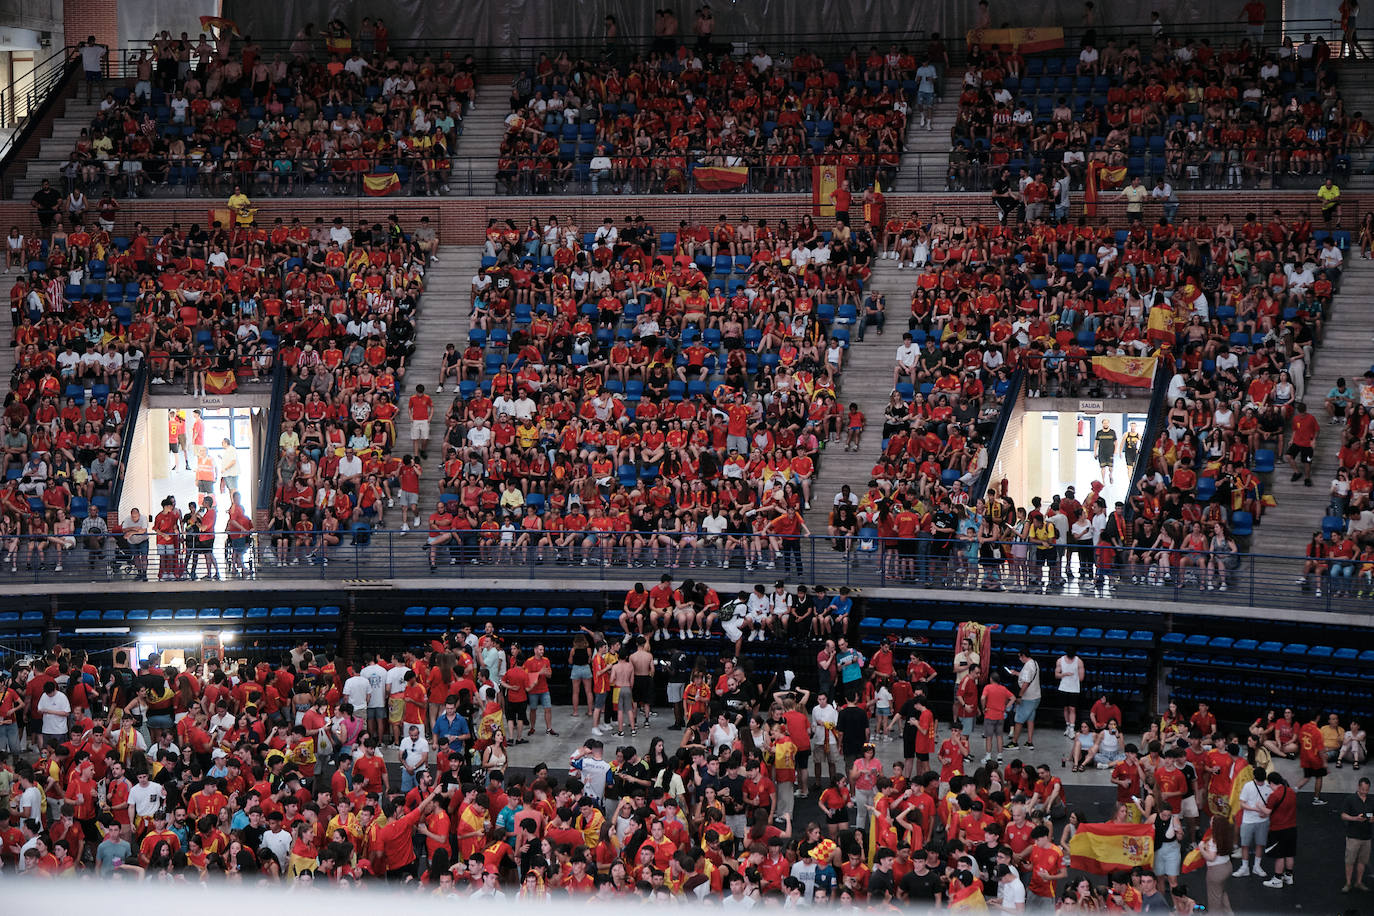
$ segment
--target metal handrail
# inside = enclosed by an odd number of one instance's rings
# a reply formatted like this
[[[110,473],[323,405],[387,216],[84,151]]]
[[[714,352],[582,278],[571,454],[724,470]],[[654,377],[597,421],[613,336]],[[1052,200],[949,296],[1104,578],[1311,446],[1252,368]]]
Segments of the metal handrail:
[[[118,458],[119,464],[119,473],[111,494],[111,508],[115,511],[119,510],[123,487],[125,482],[137,426],[138,414],[143,409],[144,393],[148,385],[150,369],[146,358],[141,364],[135,376],[127,404],[129,411],[125,424],[124,437]]]
[[[0,174],[7,172],[17,151],[31,136],[33,128],[47,111],[54,96],[54,92],[78,69],[78,57],[74,46],[65,46],[34,66],[29,73],[0,91],[0,127],[8,128],[10,132],[0,143]]]
[[[271,435],[279,430],[284,400],[287,373],[285,363],[279,359],[274,359],[270,407],[266,428],[269,433],[268,441],[264,444],[259,465],[258,490],[255,503],[257,510],[270,510],[272,496],[275,491],[276,466],[279,450],[279,440]]]

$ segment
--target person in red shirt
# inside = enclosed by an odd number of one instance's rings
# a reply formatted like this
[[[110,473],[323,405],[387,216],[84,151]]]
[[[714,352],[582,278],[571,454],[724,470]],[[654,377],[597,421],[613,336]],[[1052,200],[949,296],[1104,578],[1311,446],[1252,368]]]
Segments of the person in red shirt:
[[[1061,849],[1053,844],[1050,839],[1050,831],[1047,826],[1041,825],[1034,828],[1031,833],[1032,845],[1026,857],[1031,877],[1028,889],[1030,893],[1048,902],[1045,906],[1052,907],[1055,896],[1055,882],[1064,878],[1067,873],[1065,858]]]
[[[1320,433],[1320,424],[1316,417],[1307,411],[1304,401],[1297,401],[1294,405],[1294,413],[1292,421],[1291,442],[1285,453],[1287,462],[1292,472],[1291,481],[1295,482],[1302,478],[1305,487],[1313,486],[1311,478],[1315,443]]]
[[[430,421],[433,411],[433,402],[431,397],[425,393],[424,384],[417,384],[413,395],[409,398],[408,403],[411,421],[411,430],[412,454],[426,460],[430,436]]]
[[[525,668],[518,664],[512,664],[501,678],[501,685],[505,691],[505,720],[509,730],[508,735],[511,744],[526,744],[526,739],[521,736],[519,723],[530,724],[530,717],[528,711],[528,688],[530,684],[530,677]]]
[[[985,764],[994,757],[1000,757],[1007,709],[1016,696],[1000,683],[1000,673],[994,670],[989,673],[989,683],[985,685],[981,694],[981,702],[984,718]]]
[[[536,643],[531,657],[526,660],[523,666],[527,674],[529,682],[527,689],[530,712],[529,734],[534,735],[534,720],[538,710],[543,709],[546,732],[549,736],[557,737],[558,733],[552,727],[552,706],[548,680],[552,672],[552,662],[545,654],[545,645]]]
[[[1328,803],[1321,797],[1323,780],[1327,773],[1324,742],[1317,716],[1314,712],[1311,719],[1298,729],[1299,763],[1303,772],[1303,778],[1296,787],[1296,791],[1301,791],[1310,780],[1315,780],[1313,805],[1324,805]]]
[[[373,834],[368,848],[375,866],[379,864],[389,880],[398,880],[408,875],[414,878],[414,864],[416,860],[413,839],[417,824],[428,816],[434,807],[435,798],[441,787],[437,783],[415,808],[377,828]]]

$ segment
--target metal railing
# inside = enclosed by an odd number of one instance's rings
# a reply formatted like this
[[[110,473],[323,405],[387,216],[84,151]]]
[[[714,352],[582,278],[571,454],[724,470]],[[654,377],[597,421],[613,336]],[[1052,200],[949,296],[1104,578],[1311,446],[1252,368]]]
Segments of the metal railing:
[[[463,155],[461,149],[447,158],[425,162],[387,158],[357,159],[338,164],[309,159],[279,160],[286,165],[218,159],[140,159],[138,169],[127,172],[119,159],[90,163],[94,174],[85,174],[67,159],[33,159],[27,179],[12,180],[15,197],[27,198],[45,177],[62,193],[79,186],[87,195],[111,193],[122,199],[223,200],[239,185],[250,196],[289,199],[381,197],[548,197],[572,195],[607,196],[699,194],[720,197],[783,193],[812,194],[816,159],[791,167],[766,164],[765,156],[734,156],[724,168],[713,158],[702,156],[660,167],[618,167],[593,171],[589,153],[539,167],[489,155]],[[1009,159],[1002,165],[942,152],[904,153],[895,164],[865,155],[846,167],[850,188],[870,188],[877,179],[885,193],[935,192],[989,194],[1003,169],[1045,171],[1048,160],[1038,157]],[[1158,156],[1134,163],[1130,176],[1140,175],[1149,187],[1162,176],[1181,193],[1217,190],[1314,189],[1330,174],[1341,184],[1352,172],[1352,154],[1334,155],[1324,169],[1291,173],[1285,150],[1266,151],[1261,164],[1234,167],[1224,162],[1188,159],[1173,164]],[[1103,189],[1098,199],[1107,207],[1117,199],[1116,189]],[[1075,176],[1075,189],[1083,188],[1082,174]]]
[[[148,362],[145,357],[136,374],[127,404],[129,409],[123,432],[124,439],[118,456],[119,468],[118,475],[112,487],[110,505],[115,512],[119,511],[120,499],[127,474],[140,411],[144,409],[144,392],[148,385],[150,370]]]
[[[1374,583],[1352,559],[1333,576],[1329,560],[1326,573],[1304,576],[1304,557],[1237,554],[1213,570],[1204,568],[1209,559],[1228,559],[1205,552],[1120,550],[1112,566],[1094,567],[1094,551],[1060,546],[1052,559],[1018,558],[1026,543],[994,542],[1000,556],[978,558],[978,542],[856,536],[779,539],[744,537],[726,553],[724,538],[645,533],[641,539],[659,538],[654,546],[635,547],[636,534],[557,531],[565,546],[503,546],[500,532],[465,532],[433,548],[433,567],[427,530],[375,530],[363,527],[356,530],[258,532],[233,548],[223,533],[195,559],[198,574],[209,575],[207,556],[215,556],[220,578],[230,579],[230,553],[240,558],[236,581],[281,582],[418,579],[439,582],[497,577],[509,581],[621,581],[666,573],[707,580],[719,590],[730,582],[748,589],[757,582],[781,579],[793,583],[977,592],[988,591],[1112,600],[1227,604],[1368,614],[1374,607]],[[16,585],[127,580],[146,573],[147,578],[191,582],[185,574],[191,556],[178,537],[175,552],[161,556],[150,538],[146,552],[133,554],[114,534],[88,542],[78,534],[75,547],[61,552],[54,538],[26,536],[0,539],[0,573]],[[1143,564],[1139,554],[1168,555],[1169,566]],[[29,544],[45,543],[44,554],[30,556]],[[60,552],[64,570],[52,569]],[[325,537],[339,541],[326,547]]]
[[[34,128],[48,110],[56,92],[79,67],[79,59],[74,48],[67,45],[36,64],[29,72],[0,91],[0,128],[5,128],[5,136],[0,142],[0,174],[7,174],[17,151],[31,138]]]
[[[279,434],[287,376],[286,364],[274,355],[270,407],[265,427],[268,434],[262,449],[262,454],[259,464],[258,489],[254,503],[257,510],[270,510],[279,452]]]

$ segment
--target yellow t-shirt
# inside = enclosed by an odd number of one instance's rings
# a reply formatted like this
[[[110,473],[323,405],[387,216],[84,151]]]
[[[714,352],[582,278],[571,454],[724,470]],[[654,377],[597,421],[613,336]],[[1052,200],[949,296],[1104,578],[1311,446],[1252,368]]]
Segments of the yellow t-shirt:
[[[1336,201],[1341,196],[1340,188],[1334,184],[1330,186],[1323,185],[1317,189],[1317,197],[1324,203],[1331,203]]]

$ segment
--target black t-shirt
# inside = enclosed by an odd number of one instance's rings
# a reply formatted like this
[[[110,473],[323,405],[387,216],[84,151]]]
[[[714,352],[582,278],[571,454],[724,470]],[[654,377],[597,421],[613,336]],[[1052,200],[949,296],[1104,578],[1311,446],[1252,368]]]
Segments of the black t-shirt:
[[[933,902],[938,894],[943,893],[943,883],[940,877],[934,872],[928,871],[924,874],[917,874],[914,870],[901,878],[900,888],[907,900],[915,902]]]
[[[866,734],[869,723],[868,717],[862,708],[855,706],[845,706],[840,709],[837,716],[837,728],[841,733],[841,744],[842,752],[847,756],[856,757],[861,754],[866,740]]]
[[[1347,838],[1358,840],[1370,840],[1372,834],[1370,817],[1374,814],[1374,795],[1368,795],[1362,801],[1357,794],[1351,794],[1346,798],[1342,811],[1344,815],[1359,816],[1363,820],[1355,821],[1343,821]]]
[[[51,211],[56,209],[61,200],[61,196],[57,190],[50,187],[45,189],[41,188],[33,195],[32,200],[37,203],[40,210]]]
[[[881,902],[886,894],[895,894],[896,890],[892,872],[874,869],[869,876],[868,891],[870,898],[876,902]]]

